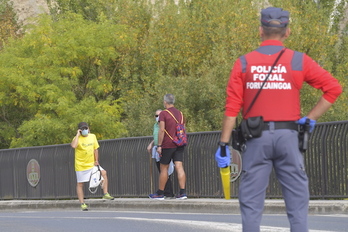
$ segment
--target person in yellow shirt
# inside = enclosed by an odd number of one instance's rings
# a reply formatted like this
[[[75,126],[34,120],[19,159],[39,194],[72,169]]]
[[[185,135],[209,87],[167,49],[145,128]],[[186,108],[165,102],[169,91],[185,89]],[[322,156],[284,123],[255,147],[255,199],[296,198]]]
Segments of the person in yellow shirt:
[[[78,198],[81,205],[81,209],[87,212],[88,208],[84,201],[84,196],[83,187],[85,182],[89,182],[90,177],[93,167],[99,165],[101,172],[103,178],[102,187],[104,194],[103,199],[107,199],[111,200],[115,199],[108,192],[108,180],[106,171],[99,164],[99,155],[98,151],[99,145],[95,135],[90,132],[88,124],[85,122],[80,122],[78,125],[77,135],[73,139],[71,143],[71,147],[75,149],[75,168],[77,181],[77,185],[76,189]]]

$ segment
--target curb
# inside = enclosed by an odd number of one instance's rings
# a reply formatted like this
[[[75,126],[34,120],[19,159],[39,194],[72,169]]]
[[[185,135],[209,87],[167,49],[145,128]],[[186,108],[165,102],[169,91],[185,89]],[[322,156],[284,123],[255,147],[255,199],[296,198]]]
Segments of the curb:
[[[179,200],[173,199],[167,199],[162,201],[143,198],[115,198],[114,200],[92,199],[86,199],[85,203],[88,204],[90,209],[103,209],[123,211],[147,211],[168,212],[208,213],[235,214],[239,214],[240,212],[238,199],[227,200],[221,199],[206,199],[202,198],[196,199]],[[36,210],[72,209],[80,209],[78,200],[10,200],[8,201],[0,201],[0,211]],[[321,200],[312,200],[309,204],[309,214],[348,214],[348,201],[332,200],[323,201]],[[264,214],[286,214],[284,200],[265,200]]]

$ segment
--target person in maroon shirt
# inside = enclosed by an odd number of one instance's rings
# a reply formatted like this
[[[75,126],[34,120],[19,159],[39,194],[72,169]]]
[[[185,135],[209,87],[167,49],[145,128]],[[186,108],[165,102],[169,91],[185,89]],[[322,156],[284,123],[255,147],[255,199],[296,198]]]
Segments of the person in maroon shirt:
[[[185,190],[186,180],[186,175],[183,166],[183,158],[184,150],[185,146],[178,146],[173,142],[172,138],[176,136],[176,122],[173,116],[174,116],[178,122],[184,121],[182,113],[174,107],[175,99],[174,95],[170,94],[166,94],[164,97],[164,108],[167,109],[162,111],[159,117],[159,125],[160,127],[158,135],[158,141],[157,152],[161,155],[160,162],[159,188],[156,193],[148,195],[150,199],[163,200],[164,198],[164,191],[165,185],[168,179],[168,172],[169,164],[173,159],[178,179],[180,189],[179,193],[175,198],[180,200],[187,199],[186,188]]]
[[[259,123],[261,130],[257,137],[250,138],[246,141],[242,156],[242,170],[239,191],[239,198],[242,220],[243,232],[260,232],[260,226],[269,176],[273,167],[281,185],[289,221],[292,232],[308,232],[308,226],[307,221],[309,198],[308,180],[305,170],[302,153],[299,148],[298,127],[308,121],[311,133],[314,129],[316,120],[327,111],[342,92],[342,88],[338,82],[332,75],[322,68],[307,55],[284,47],[283,42],[290,35],[289,20],[289,12],[275,7],[269,7],[261,11],[261,24],[259,31],[262,42],[259,48],[239,58],[234,64],[227,87],[227,96],[222,131],[218,148],[215,157],[219,167],[225,167],[229,165],[228,146],[232,130],[236,123],[236,117],[241,109],[244,120],[257,117],[263,117],[265,124]],[[311,86],[322,91],[323,95],[312,109],[306,116],[301,118],[300,111],[300,92],[303,82],[307,82]],[[259,96],[255,98],[260,89]],[[278,62],[274,64],[279,56]]]

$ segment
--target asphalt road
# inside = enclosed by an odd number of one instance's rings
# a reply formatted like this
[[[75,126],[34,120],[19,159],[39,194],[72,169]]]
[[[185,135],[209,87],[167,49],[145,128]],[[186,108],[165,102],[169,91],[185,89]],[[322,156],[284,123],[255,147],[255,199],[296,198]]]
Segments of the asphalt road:
[[[191,231],[203,232],[230,231],[237,232],[241,231],[241,220],[240,215],[234,214],[183,213],[149,212],[118,211],[97,209],[84,212],[77,210],[67,210],[61,209],[51,210],[28,210],[6,211],[0,211],[0,231],[13,232],[23,231],[30,232],[73,232],[77,231],[82,232],[108,231],[123,232],[184,232]],[[347,231],[348,221],[348,214],[334,215],[330,215],[309,215],[309,222],[310,232],[329,231],[340,232]],[[284,232],[289,231],[289,224],[286,215],[282,214],[267,214],[263,216],[261,232]]]

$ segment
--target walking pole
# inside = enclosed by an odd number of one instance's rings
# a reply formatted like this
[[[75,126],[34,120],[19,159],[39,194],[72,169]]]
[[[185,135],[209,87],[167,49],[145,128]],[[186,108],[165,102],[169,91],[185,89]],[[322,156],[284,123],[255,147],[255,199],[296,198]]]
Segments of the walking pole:
[[[152,166],[153,168],[152,163],[152,155],[150,151],[149,154],[149,159],[150,157],[149,164],[150,183],[151,191],[153,191],[153,177]]]

